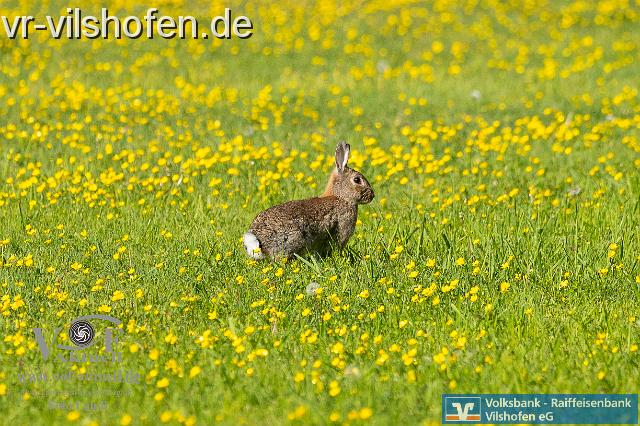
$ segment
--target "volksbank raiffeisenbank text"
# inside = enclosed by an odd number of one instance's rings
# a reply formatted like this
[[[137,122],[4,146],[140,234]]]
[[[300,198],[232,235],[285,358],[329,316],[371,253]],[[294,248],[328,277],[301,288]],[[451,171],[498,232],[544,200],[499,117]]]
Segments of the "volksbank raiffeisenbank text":
[[[31,15],[10,16],[0,16],[2,26],[0,33],[10,39],[28,39],[36,33],[48,33],[53,39],[99,39],[120,39],[124,37],[132,39],[144,38],[151,39],[157,38],[170,39],[174,38],[207,39],[211,38],[226,39],[236,38],[247,39],[253,34],[253,24],[248,16],[234,14],[230,8],[225,8],[224,13],[207,20],[197,19],[192,16],[180,16],[176,17],[161,15],[158,8],[149,8],[143,16],[131,16],[121,17],[110,14],[108,8],[102,8],[99,15],[85,14],[81,8],[67,8],[67,15],[55,16],[46,16],[40,19]]]
[[[598,400],[591,400],[583,397],[579,398],[566,396],[559,398],[550,397],[550,407],[555,408],[577,408],[608,407],[622,407],[631,408],[631,398],[626,398],[619,400],[604,399]],[[520,400],[516,398],[510,398],[502,397],[500,398],[485,398],[486,405],[490,408],[539,408],[543,406],[543,401],[539,398],[535,397],[531,400]]]
[[[541,424],[638,424],[638,394],[611,394],[607,395],[597,394],[497,394],[466,394],[464,395],[443,395],[442,406],[442,422],[451,424],[482,423]]]

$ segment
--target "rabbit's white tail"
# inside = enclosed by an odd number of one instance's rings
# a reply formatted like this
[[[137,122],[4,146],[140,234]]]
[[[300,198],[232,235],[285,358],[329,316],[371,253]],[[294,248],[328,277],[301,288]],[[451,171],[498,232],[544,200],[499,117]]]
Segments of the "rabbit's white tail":
[[[255,235],[250,232],[246,232],[243,237],[243,243],[249,257],[258,260],[265,258],[260,248],[260,243]]]

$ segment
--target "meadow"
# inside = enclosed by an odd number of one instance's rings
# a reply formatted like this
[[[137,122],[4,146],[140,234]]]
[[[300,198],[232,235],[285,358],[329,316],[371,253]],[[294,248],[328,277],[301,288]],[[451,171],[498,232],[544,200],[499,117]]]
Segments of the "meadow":
[[[161,0],[152,5],[166,15],[192,15],[205,21],[229,7],[254,21],[254,36],[245,40],[55,40],[40,32],[28,40],[0,40],[0,423],[16,425],[257,424],[440,424],[442,393],[637,393],[640,333],[640,68],[640,3],[636,0],[556,1],[244,1],[210,2]],[[240,239],[257,213],[272,205],[321,193],[332,167],[335,144],[342,139],[352,144],[351,165],[369,178],[377,197],[360,210],[356,231],[346,249],[323,259],[305,258],[288,262],[250,261]],[[117,349],[122,355],[121,369],[140,373],[139,384],[86,383],[77,377],[113,370],[114,366],[43,358],[32,328],[52,329],[89,313],[112,316],[123,321]],[[0,15],[64,15],[67,5],[59,2],[1,1]],[[143,16],[149,6],[126,1],[91,2],[82,7],[88,13],[107,5],[111,14]],[[67,371],[76,379],[61,381],[24,380],[23,375]]]

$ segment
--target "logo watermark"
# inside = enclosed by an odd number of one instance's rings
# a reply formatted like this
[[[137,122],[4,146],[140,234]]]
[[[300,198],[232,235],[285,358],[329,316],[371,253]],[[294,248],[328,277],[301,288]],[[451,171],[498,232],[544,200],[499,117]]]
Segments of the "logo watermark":
[[[107,321],[117,327],[121,324],[120,320],[110,316],[99,314],[78,317],[72,320],[68,332],[69,339],[73,344],[73,346],[59,344],[54,346],[67,352],[58,352],[58,360],[65,362],[84,362],[88,360],[94,363],[110,361],[115,362],[122,362],[122,354],[115,351],[114,346],[117,342],[117,335],[121,330],[117,328],[111,327],[106,328],[104,337],[105,351],[108,355],[100,354],[87,355],[85,352],[77,353],[96,344],[94,329],[90,322],[92,320],[102,320]],[[60,326],[55,328],[48,343],[42,328],[34,328],[33,331],[41,352],[43,359],[47,360],[51,354],[52,349],[61,332],[64,327]]]
[[[79,320],[74,322],[69,329],[69,337],[72,342],[76,345],[80,347],[84,347],[90,344],[93,340],[95,333],[94,329],[88,321]]]
[[[109,405],[108,398],[120,395],[130,394],[131,390],[123,385],[139,385],[143,378],[139,372],[122,368],[123,354],[118,349],[118,345],[122,322],[117,318],[100,314],[77,317],[63,325],[48,331],[40,327],[33,328],[34,336],[39,348],[42,364],[29,369],[25,366],[17,372],[16,379],[32,397],[46,399],[48,408],[54,410],[76,410],[95,411],[107,409]],[[70,344],[61,341],[66,334]],[[99,327],[100,322],[107,322],[107,327]],[[79,363],[83,368],[77,369]]]

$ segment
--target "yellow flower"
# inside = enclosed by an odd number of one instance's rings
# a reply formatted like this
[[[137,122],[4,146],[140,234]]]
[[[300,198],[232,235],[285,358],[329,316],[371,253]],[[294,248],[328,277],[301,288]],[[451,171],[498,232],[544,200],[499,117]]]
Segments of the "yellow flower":
[[[170,333],[166,335],[164,341],[169,344],[172,345],[176,343],[177,341],[177,336],[171,332]]]
[[[337,396],[341,391],[340,387],[337,381],[334,380],[329,383],[329,395],[333,397]]]
[[[191,378],[193,378],[200,374],[202,370],[201,369],[199,366],[194,366],[190,369],[189,376]]]
[[[73,422],[79,419],[81,415],[79,412],[74,410],[74,411],[69,412],[66,417],[67,419],[68,420]]]
[[[288,414],[288,419],[290,420],[294,420],[299,419],[305,416],[308,410],[306,406],[302,405],[296,407],[293,411]]]
[[[372,409],[368,407],[366,407],[361,409],[360,408],[359,415],[360,419],[365,420],[370,419],[368,418],[372,417],[373,413]]]
[[[344,352],[344,347],[342,343],[340,342],[336,342],[331,348],[331,352],[335,354],[340,354]]]
[[[111,300],[114,302],[124,299],[124,295],[122,291],[118,290],[116,290],[111,297]]]
[[[160,419],[162,423],[166,423],[170,421],[171,420],[173,416],[172,412],[167,410],[167,411],[162,412],[160,416]]]

